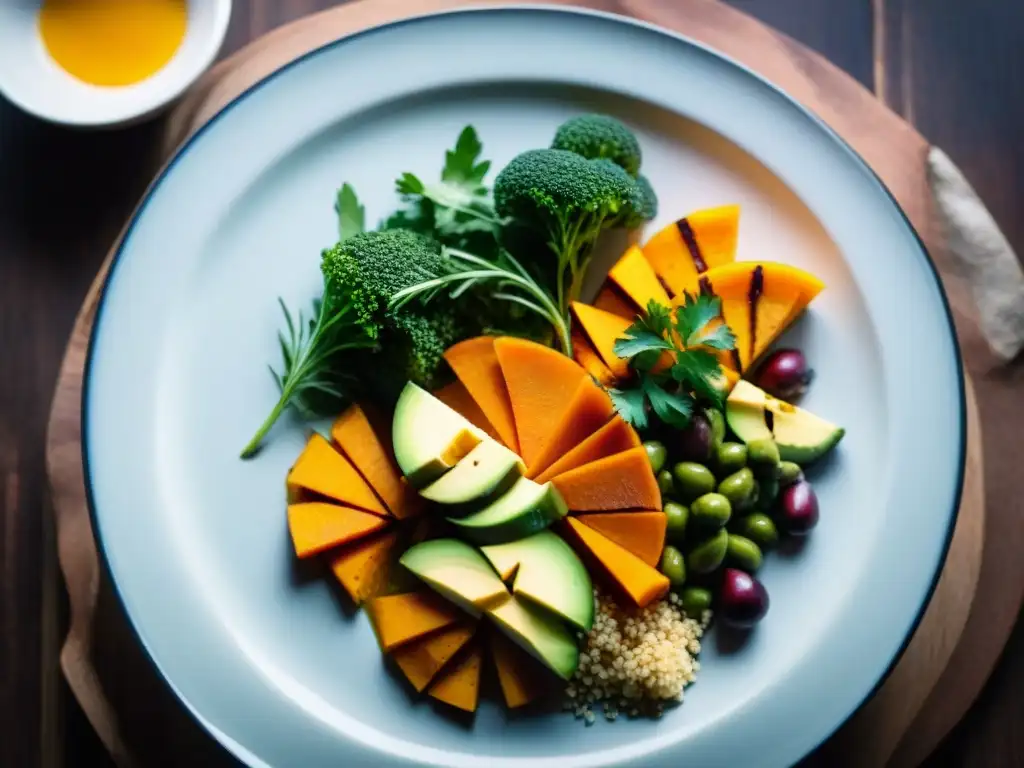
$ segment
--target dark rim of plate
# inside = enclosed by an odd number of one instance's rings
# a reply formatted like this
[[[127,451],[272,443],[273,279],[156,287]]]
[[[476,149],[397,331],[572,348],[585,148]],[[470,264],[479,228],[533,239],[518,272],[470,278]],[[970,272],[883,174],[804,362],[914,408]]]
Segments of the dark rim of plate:
[[[700,42],[674,31],[624,16],[589,9],[524,5],[456,9],[395,20],[351,34],[309,51],[272,72],[237,95],[184,141],[164,164],[144,193],[122,234],[102,285],[89,340],[84,368],[81,407],[81,440],[87,505],[101,563],[133,634],[159,678],[183,705],[188,715],[238,760],[244,759],[231,745],[205,723],[181,697],[142,638],[134,616],[130,613],[111,569],[97,515],[91,477],[88,444],[89,421],[87,408],[91,383],[91,372],[108,291],[124,252],[124,245],[156,190],[178,162],[198,140],[235,106],[278,76],[327,51],[354,39],[368,37],[395,27],[405,26],[444,16],[471,14],[540,13],[589,16],[644,29],[692,47],[741,70],[798,110],[821,130],[867,174],[899,213],[930,270],[942,303],[956,356],[958,398],[960,405],[959,465],[953,504],[938,566],[924,595],[908,633],[873,687],[835,727],[801,758],[813,753],[864,707],[885,683],[903,656],[916,632],[938,584],[951,543],[959,513],[966,468],[967,419],[964,366],[951,308],[939,274],[925,244],[892,192],[860,154],[823,120],[780,88],[747,66]]]

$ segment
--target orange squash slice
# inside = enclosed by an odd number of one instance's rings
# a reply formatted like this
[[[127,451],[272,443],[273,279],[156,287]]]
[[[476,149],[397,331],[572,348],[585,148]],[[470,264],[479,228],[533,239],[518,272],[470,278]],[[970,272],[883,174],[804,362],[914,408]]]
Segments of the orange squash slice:
[[[388,652],[397,647],[454,624],[466,616],[454,604],[441,597],[435,592],[424,589],[415,592],[374,597],[366,607],[382,650]]]
[[[499,631],[492,630],[487,633],[488,644],[495,667],[500,687],[507,706],[512,709],[525,705],[542,697],[548,692],[551,676],[542,665]]]
[[[563,498],[571,512],[584,512],[661,509],[661,494],[645,450],[641,447],[632,449],[600,459],[554,477],[552,482]]]
[[[396,649],[392,652],[391,657],[417,692],[422,692],[449,660],[453,657],[470,641],[476,630],[476,624],[467,621],[454,625]]]
[[[617,379],[626,378],[629,374],[628,362],[614,354],[613,348],[616,340],[623,337],[627,328],[632,324],[631,320],[579,302],[572,302],[572,309],[584,335],[607,367]]]
[[[468,420],[472,424],[483,431],[496,441],[503,442],[501,437],[472,397],[461,381],[455,380],[433,393],[437,398]]]
[[[330,567],[335,576],[353,601],[357,605],[378,594],[387,584],[392,562],[392,556],[398,540],[398,532],[390,531],[371,537],[362,539],[346,546],[331,556]]]
[[[669,306],[670,298],[651,265],[640,248],[634,245],[630,247],[609,272],[608,278],[633,304],[633,317],[638,311],[646,313],[649,302],[653,300],[665,306]]]
[[[287,515],[289,529],[297,558],[306,558],[331,548],[359,539],[384,528],[388,523],[386,518],[347,506],[318,502],[288,504]]]
[[[769,262],[740,262],[709,271],[701,279],[701,290],[721,297],[722,317],[737,337],[733,368],[738,356],[739,372],[746,371],[817,295],[824,288],[823,283],[812,275],[795,267]]]
[[[555,462],[534,479],[537,483],[545,483],[562,474],[607,457],[641,446],[641,442],[636,430],[616,414],[611,420]]]
[[[390,514],[375,493],[348,459],[332,447],[325,438],[315,432],[287,476],[288,492],[306,491],[386,517]]]
[[[520,456],[529,468],[535,462],[569,404],[580,383],[586,380],[586,373],[574,360],[550,348],[528,340],[503,336],[494,342],[494,349],[499,361],[513,411]]]
[[[424,505],[421,497],[407,483],[394,459],[389,430],[375,430],[362,406],[356,404],[349,407],[333,424],[331,434],[333,440],[394,516],[401,519],[415,515],[422,511]]]
[[[574,358],[594,380],[603,385],[610,386],[616,381],[616,377],[603,361],[583,334],[574,326],[571,335]]]
[[[627,596],[639,607],[644,607],[667,593],[670,584],[665,576],[633,554],[575,518],[563,518],[561,523],[569,541],[584,559],[597,564],[609,579],[613,588]]]
[[[736,205],[728,205],[694,212],[665,227],[653,236],[642,248],[643,254],[664,285],[676,296],[680,295],[686,290],[693,290],[699,275],[709,270],[731,262],[735,259],[740,208]]]
[[[628,299],[617,287],[606,282],[593,302],[593,307],[633,322],[637,314],[637,310]]]
[[[514,415],[502,372],[494,346],[495,338],[483,336],[466,340],[451,347],[443,354],[445,359],[506,446],[515,452],[519,451]]]
[[[482,651],[478,643],[473,642],[462,650],[440,673],[428,690],[428,695],[435,699],[467,712],[474,712],[478,706],[482,660]]]
[[[585,515],[578,517],[581,522],[638,557],[648,565],[656,567],[660,561],[664,546],[667,523],[667,516],[662,511],[628,511]]]
[[[529,467],[527,476],[532,478],[569,452],[607,422],[615,412],[609,395],[589,378],[583,378],[578,386],[534,461]]]

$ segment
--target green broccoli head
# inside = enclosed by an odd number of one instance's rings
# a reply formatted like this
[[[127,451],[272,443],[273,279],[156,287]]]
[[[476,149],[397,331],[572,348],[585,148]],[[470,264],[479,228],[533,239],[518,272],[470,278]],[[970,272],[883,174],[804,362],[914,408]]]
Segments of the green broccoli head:
[[[537,149],[523,152],[510,161],[496,178],[493,191],[496,211],[503,216],[511,216],[524,223],[546,225],[555,235],[558,229],[578,230],[580,218],[587,217],[585,229],[600,229],[605,219],[636,200],[635,184],[625,171],[610,161],[590,161],[575,153],[558,149]]]
[[[450,301],[431,301],[428,313],[412,313],[404,309],[394,314],[389,323],[388,345],[390,349],[385,348],[385,359],[403,373],[407,379],[429,389],[437,385],[445,350],[471,333]]]
[[[348,238],[323,252],[321,266],[325,282],[325,300],[335,307],[342,308],[371,339],[377,339],[386,314],[390,298],[401,289],[443,274],[444,264],[436,243],[424,236],[410,231],[396,229],[386,231],[361,233]]]
[[[610,116],[599,114],[585,114],[570,119],[558,127],[551,148],[570,151],[588,159],[607,158],[622,168],[632,176],[636,176],[641,166],[642,155],[638,139],[628,127],[620,121]]]
[[[524,152],[514,158],[496,178],[493,192],[496,211],[502,216],[511,218],[519,225],[545,233],[547,242],[557,258],[552,270],[557,285],[557,304],[563,314],[567,313],[570,302],[578,298],[594,244],[603,229],[624,225],[626,219],[634,220],[636,211],[644,206],[641,188],[625,170],[606,157],[590,161],[575,153],[558,149],[538,149]]]
[[[647,178],[643,175],[639,175],[635,180],[636,192],[637,199],[628,207],[624,209],[618,220],[618,225],[628,229],[633,229],[640,226],[645,222],[653,219],[657,216],[658,208],[658,200],[655,191]]]

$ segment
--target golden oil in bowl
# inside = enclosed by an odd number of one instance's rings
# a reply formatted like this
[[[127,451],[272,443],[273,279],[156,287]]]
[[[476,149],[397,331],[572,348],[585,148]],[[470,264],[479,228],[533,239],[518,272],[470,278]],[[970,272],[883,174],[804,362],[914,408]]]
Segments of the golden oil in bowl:
[[[187,0],[43,0],[39,15],[39,32],[45,47],[55,62],[70,75],[88,84],[106,87],[130,86],[144,80],[162,69],[173,57],[184,39],[188,21]]]

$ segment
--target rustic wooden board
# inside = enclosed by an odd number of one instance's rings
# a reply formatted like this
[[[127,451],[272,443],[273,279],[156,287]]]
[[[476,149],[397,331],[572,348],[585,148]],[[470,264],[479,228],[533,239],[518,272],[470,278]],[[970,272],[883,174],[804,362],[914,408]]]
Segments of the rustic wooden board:
[[[592,0],[586,5],[647,19],[717,47],[780,84],[844,135],[868,160],[889,185],[935,253],[941,254],[941,231],[935,219],[925,180],[924,159],[928,143],[850,78],[814,54],[730,8],[708,0],[663,1]],[[883,765],[902,739],[924,755],[934,746],[935,732],[920,744],[905,730],[921,708],[953,652],[968,615],[981,562],[984,533],[984,491],[978,419],[971,396],[969,470],[959,522],[941,583],[920,628],[899,666],[872,702],[821,753],[824,764]],[[83,505],[78,420],[83,354],[91,326],[101,271],[76,323],[54,402],[48,453],[63,569],[90,577],[68,580],[72,607],[71,634],[63,658],[67,678],[84,704],[96,682],[90,664],[92,610],[98,587],[98,568],[94,549],[83,552],[82,541],[91,541],[87,515],[80,514]],[[365,0],[312,16],[272,32],[217,67],[171,116],[164,144],[168,151],[239,92],[294,57],[339,36],[404,15],[470,4],[461,0],[424,0],[418,3]],[[960,332],[977,334],[969,297],[953,280],[948,285]],[[98,729],[117,743],[114,710],[102,698],[86,708]]]

